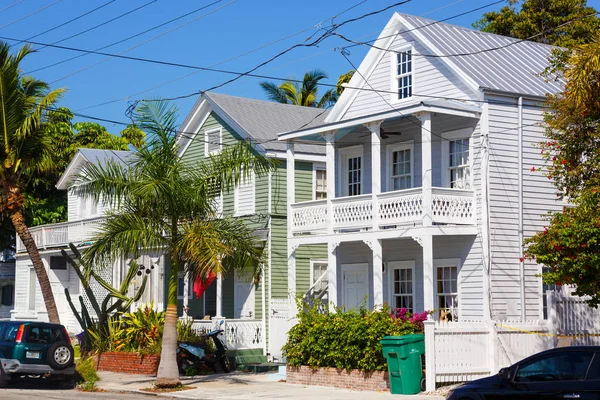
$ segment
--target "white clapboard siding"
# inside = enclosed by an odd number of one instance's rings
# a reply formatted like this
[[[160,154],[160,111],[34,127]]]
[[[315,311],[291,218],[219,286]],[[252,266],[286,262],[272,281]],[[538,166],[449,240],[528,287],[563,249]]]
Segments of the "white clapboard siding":
[[[234,199],[235,215],[239,216],[244,215],[254,214],[255,210],[255,195],[254,174],[250,174],[245,180],[235,187],[234,195]]]
[[[459,98],[469,98],[469,88],[440,60],[427,57],[413,56],[413,94]],[[360,91],[341,119],[349,119],[365,115],[392,110],[389,104],[392,98],[388,92],[392,90],[392,53],[386,52],[370,75],[366,76],[369,84],[364,86],[368,89],[372,88],[381,92],[366,90]],[[394,50],[405,49],[408,43],[415,47],[413,52],[417,54],[427,54],[431,52],[425,49],[410,33],[400,33],[390,47]],[[400,32],[407,29],[399,27]],[[424,98],[414,98],[420,100]]]

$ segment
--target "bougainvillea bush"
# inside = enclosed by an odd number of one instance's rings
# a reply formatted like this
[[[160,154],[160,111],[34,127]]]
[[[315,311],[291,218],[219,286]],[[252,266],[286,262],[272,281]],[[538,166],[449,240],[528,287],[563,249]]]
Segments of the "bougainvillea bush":
[[[283,351],[289,365],[296,367],[302,365],[306,365],[313,368],[330,367],[349,370],[356,369],[364,371],[386,370],[387,366],[380,343],[381,338],[391,335],[395,336],[418,333],[423,333],[423,323],[427,318],[428,312],[417,314],[411,314],[405,309],[390,309],[386,304],[379,310],[367,310],[363,307],[358,310],[345,311],[338,309],[333,313],[319,313],[319,305],[315,304],[311,306],[302,301],[298,301],[298,323],[289,330],[287,344],[283,347]]]

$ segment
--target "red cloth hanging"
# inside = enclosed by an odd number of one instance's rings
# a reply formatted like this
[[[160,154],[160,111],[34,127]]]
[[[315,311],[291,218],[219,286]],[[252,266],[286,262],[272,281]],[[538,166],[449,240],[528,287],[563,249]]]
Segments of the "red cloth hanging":
[[[196,298],[200,298],[202,295],[214,280],[217,276],[215,272],[210,272],[208,277],[197,277],[194,282],[193,287],[193,291],[196,297]]]

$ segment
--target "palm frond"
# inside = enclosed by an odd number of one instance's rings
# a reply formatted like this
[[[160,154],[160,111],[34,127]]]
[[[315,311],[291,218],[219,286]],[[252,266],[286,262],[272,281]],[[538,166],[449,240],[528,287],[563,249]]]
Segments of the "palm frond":
[[[289,104],[289,99],[284,91],[278,86],[274,82],[260,82],[260,85],[268,99],[272,101],[285,104]]]

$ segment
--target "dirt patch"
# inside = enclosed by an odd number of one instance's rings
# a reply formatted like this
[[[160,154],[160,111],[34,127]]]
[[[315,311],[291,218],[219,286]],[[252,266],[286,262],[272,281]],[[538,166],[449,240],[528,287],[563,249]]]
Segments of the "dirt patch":
[[[198,387],[192,386],[182,385],[177,387],[169,388],[159,388],[155,387],[149,388],[140,389],[141,391],[155,393],[165,393],[181,391],[195,389]]]

